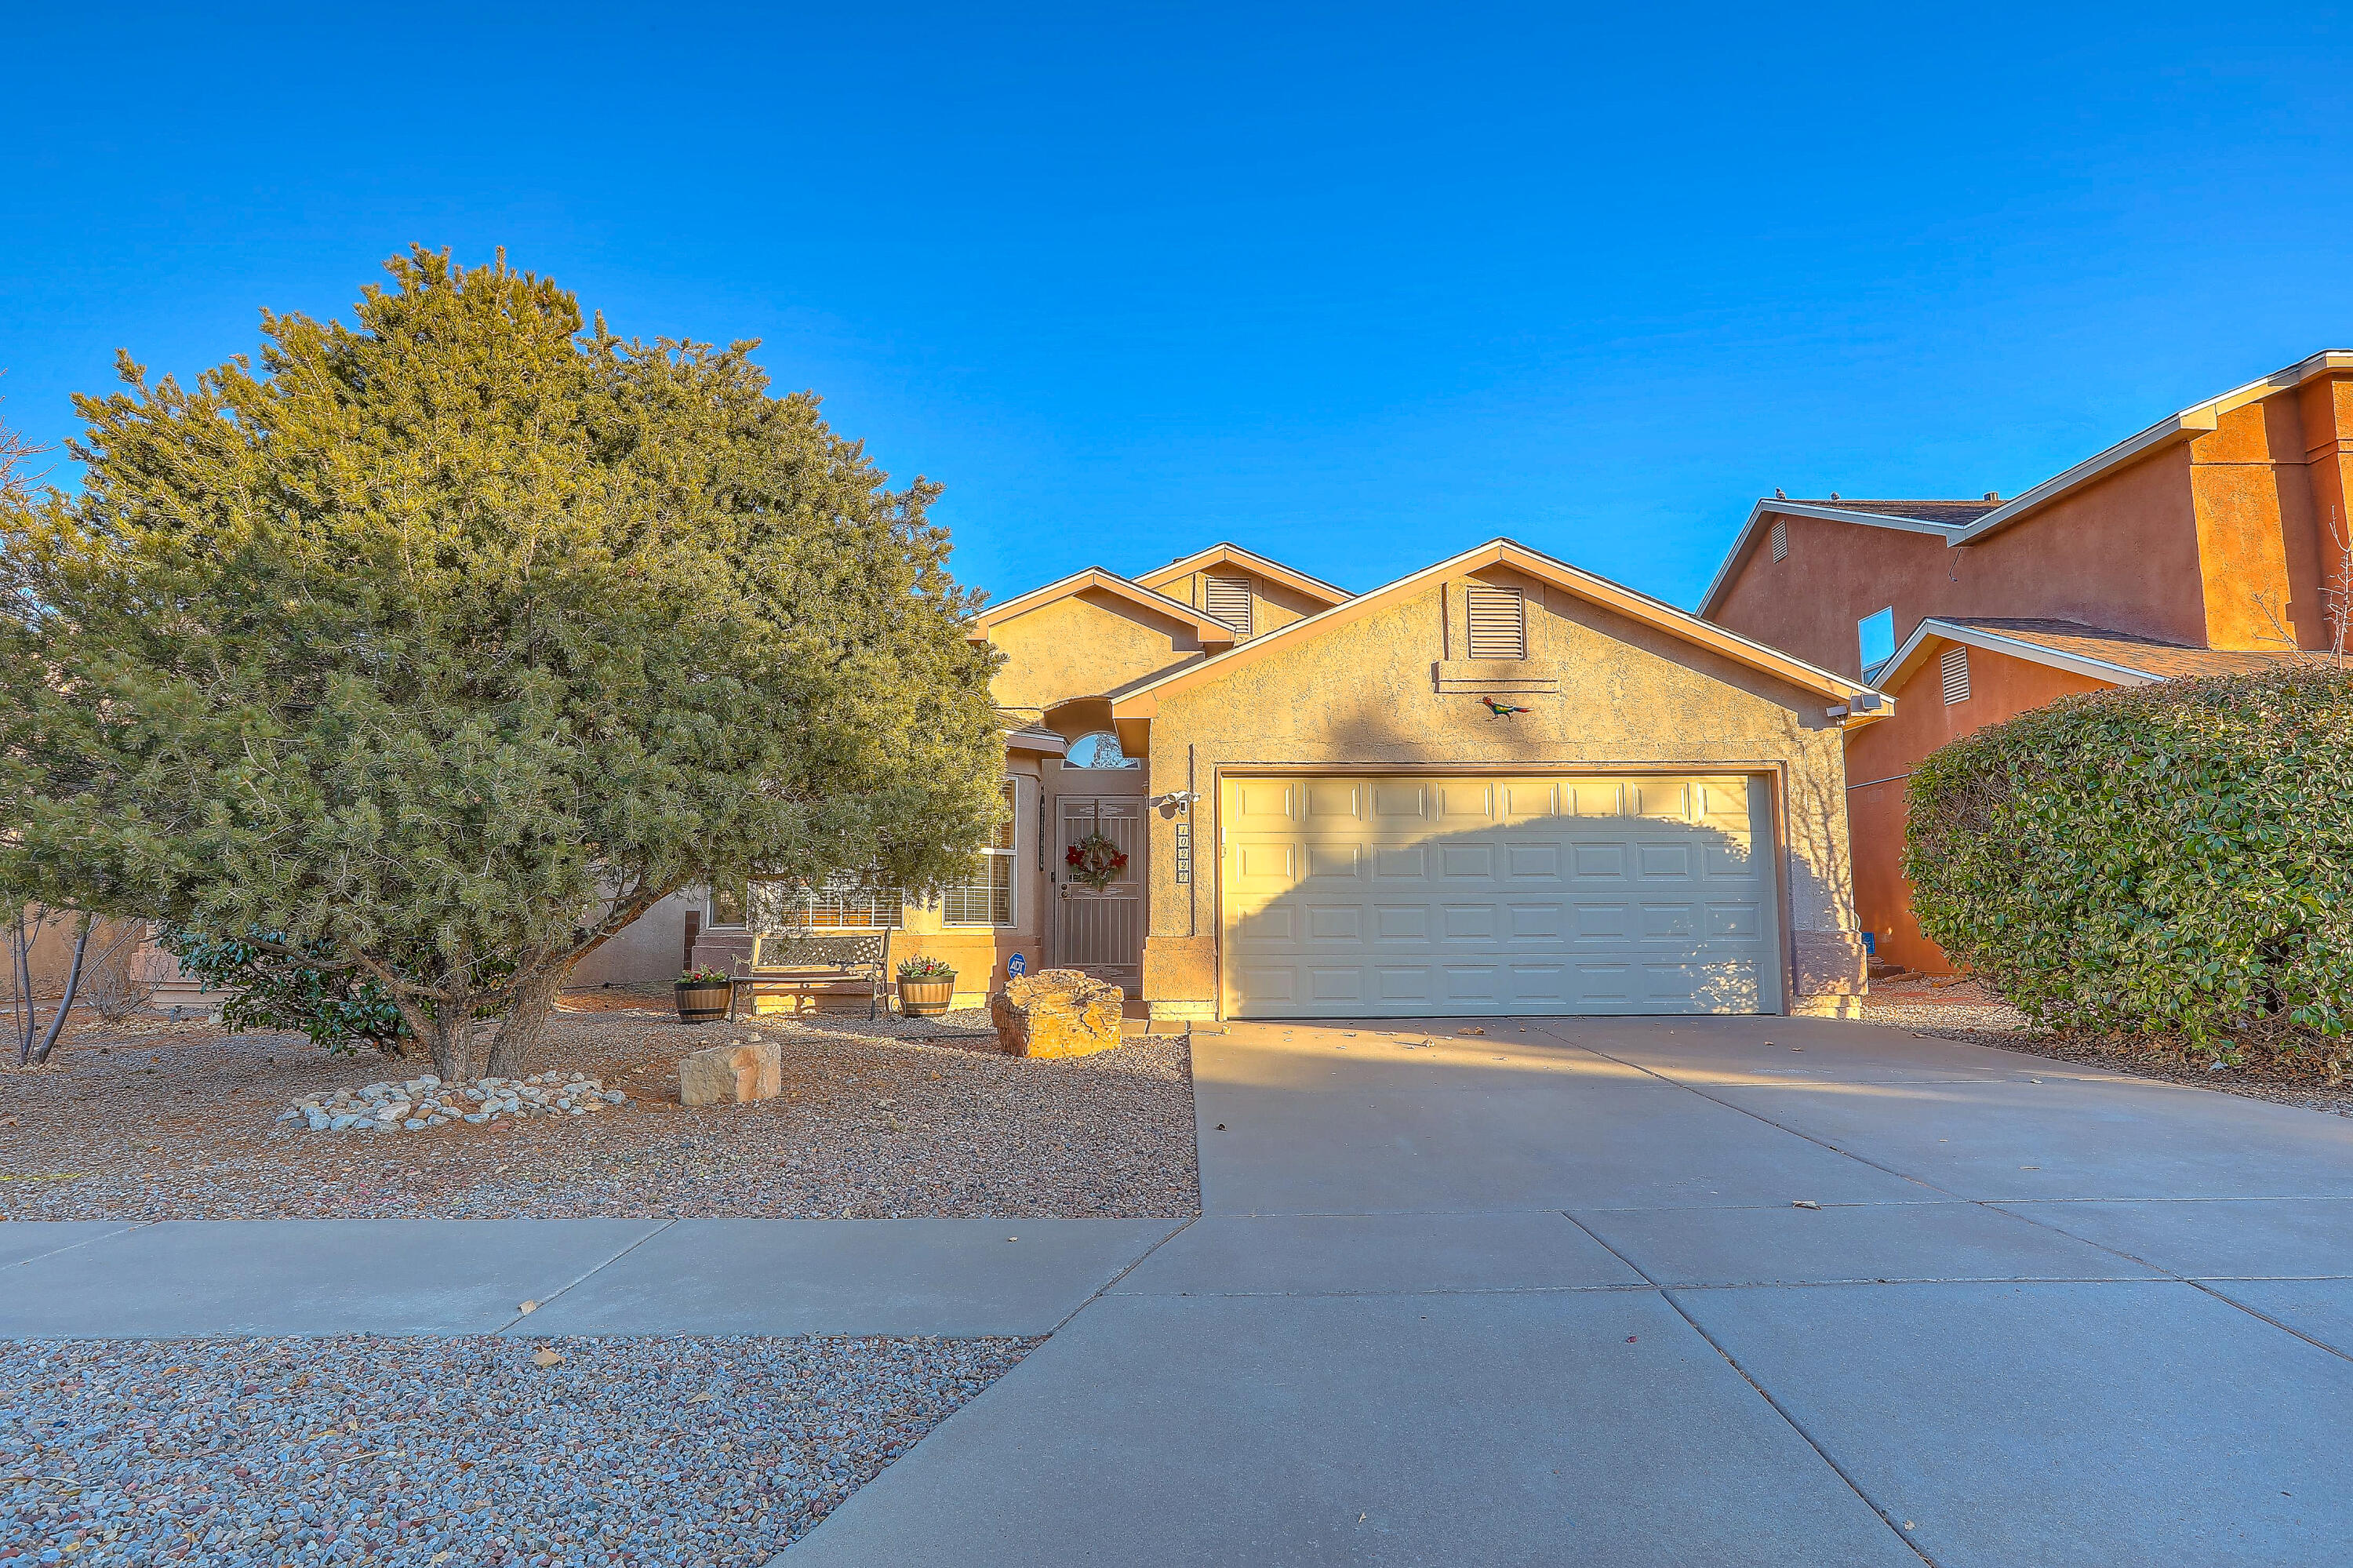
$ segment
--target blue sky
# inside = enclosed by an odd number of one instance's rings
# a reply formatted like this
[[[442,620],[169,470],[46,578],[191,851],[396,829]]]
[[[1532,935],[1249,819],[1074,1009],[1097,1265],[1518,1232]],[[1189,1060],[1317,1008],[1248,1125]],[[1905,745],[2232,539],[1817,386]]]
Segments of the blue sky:
[[[893,8],[871,5],[438,10],[30,7],[12,21],[10,91],[0,99],[0,416],[46,441],[71,432],[69,392],[106,390],[115,347],[184,376],[254,344],[258,307],[335,314],[411,240],[554,274],[625,333],[765,340],[759,357],[784,387],[810,387],[893,475],[941,480],[960,574],[1002,598],[1089,563],[1135,572],[1225,536],[1361,588],[1500,533],[1689,605],[1759,493],[1954,496],[2018,491],[2178,408],[2353,336],[2353,20],[2327,7],[1621,7]]]

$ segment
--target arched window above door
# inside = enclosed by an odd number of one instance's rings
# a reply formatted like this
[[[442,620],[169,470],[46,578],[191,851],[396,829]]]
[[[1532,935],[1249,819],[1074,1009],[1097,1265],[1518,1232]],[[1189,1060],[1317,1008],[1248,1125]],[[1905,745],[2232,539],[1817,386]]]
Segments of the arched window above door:
[[[1106,730],[1088,733],[1071,742],[1064,758],[1064,767],[1078,769],[1103,769],[1134,768],[1141,766],[1141,759],[1126,757],[1115,732]]]

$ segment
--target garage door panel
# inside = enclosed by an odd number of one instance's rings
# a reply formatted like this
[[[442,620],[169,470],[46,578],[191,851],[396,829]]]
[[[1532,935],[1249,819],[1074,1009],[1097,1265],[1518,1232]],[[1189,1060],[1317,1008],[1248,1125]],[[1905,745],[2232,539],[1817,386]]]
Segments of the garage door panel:
[[[1315,822],[1349,822],[1362,820],[1362,788],[1354,782],[1333,780],[1311,780],[1303,785],[1307,820]]]
[[[1564,907],[1556,903],[1515,903],[1504,906],[1506,939],[1515,944],[1532,942],[1558,943],[1563,937]]]
[[[1304,909],[1305,938],[1311,944],[1360,943],[1363,938],[1365,911],[1359,905],[1310,906]]]
[[[1470,941],[1488,943],[1493,940],[1497,933],[1497,912],[1493,906],[1485,904],[1472,905],[1450,904],[1440,906],[1439,924],[1442,939],[1449,943]]]
[[[1763,929],[1762,910],[1754,903],[1714,903],[1707,906],[1707,934],[1711,939],[1725,938],[1753,939],[1761,937]]]
[[[1495,866],[1495,844],[1475,843],[1441,843],[1439,848],[1440,877],[1449,881],[1471,880],[1482,882],[1493,880]]]
[[[1511,882],[1556,883],[1562,875],[1562,844],[1549,842],[1507,842],[1503,845],[1504,875]]]
[[[1693,845],[1686,842],[1662,842],[1651,841],[1636,845],[1638,874],[1645,882],[1689,879],[1693,874]]]
[[[1357,878],[1363,871],[1363,850],[1356,844],[1320,842],[1310,841],[1303,845],[1308,876],[1312,878]]]
[[[1440,968],[1446,1001],[1452,1006],[1493,1002],[1497,1000],[1496,986],[1498,968],[1488,964],[1445,964]]]
[[[1439,1012],[1755,1012],[1778,1009],[1780,974],[1771,858],[1757,852],[1768,829],[1763,789],[1744,778],[1418,778],[1228,780],[1220,791],[1226,1007],[1231,1016],[1374,1016]]]
[[[1629,845],[1616,842],[1604,843],[1575,842],[1568,846],[1571,854],[1573,874],[1579,880],[1623,880],[1628,876]]]

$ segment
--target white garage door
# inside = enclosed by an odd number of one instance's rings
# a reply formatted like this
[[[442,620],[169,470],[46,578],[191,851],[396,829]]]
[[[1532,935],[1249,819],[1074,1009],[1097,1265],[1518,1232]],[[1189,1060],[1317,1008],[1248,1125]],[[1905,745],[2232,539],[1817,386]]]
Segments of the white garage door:
[[[1240,1018],[1552,1013],[1778,1012],[1781,982],[1768,808],[1763,783],[1742,777],[1311,778],[1229,778],[1220,788],[1222,966],[1227,1015]]]

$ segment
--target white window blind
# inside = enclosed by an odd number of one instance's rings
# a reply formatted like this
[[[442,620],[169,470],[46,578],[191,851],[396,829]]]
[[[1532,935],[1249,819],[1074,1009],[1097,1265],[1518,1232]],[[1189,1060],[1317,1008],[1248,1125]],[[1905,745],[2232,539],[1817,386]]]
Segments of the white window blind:
[[[1468,624],[1468,657],[1473,661],[1520,660],[1526,658],[1525,599],[1517,589],[1471,585],[1464,592]]]
[[[1016,845],[1016,796],[1014,781],[1005,780],[1002,794],[1006,815],[992,843],[982,852],[986,861],[979,875],[970,882],[944,890],[942,896],[943,922],[952,926],[1008,926],[1013,923],[1013,871]]]
[[[1788,540],[1786,522],[1777,521],[1770,530],[1770,544],[1771,558],[1776,562],[1785,560],[1788,554]]]
[[[1246,637],[1251,634],[1253,628],[1253,599],[1248,578],[1209,577],[1205,590],[1205,613]]]
[[[1956,646],[1946,651],[1940,660],[1944,701],[1948,706],[1968,700],[1970,693],[1968,651],[1966,647]]]
[[[838,878],[820,887],[778,880],[754,881],[749,888],[747,924],[759,930],[811,929],[895,929],[902,924],[904,893],[893,885],[865,889],[848,878]]]

